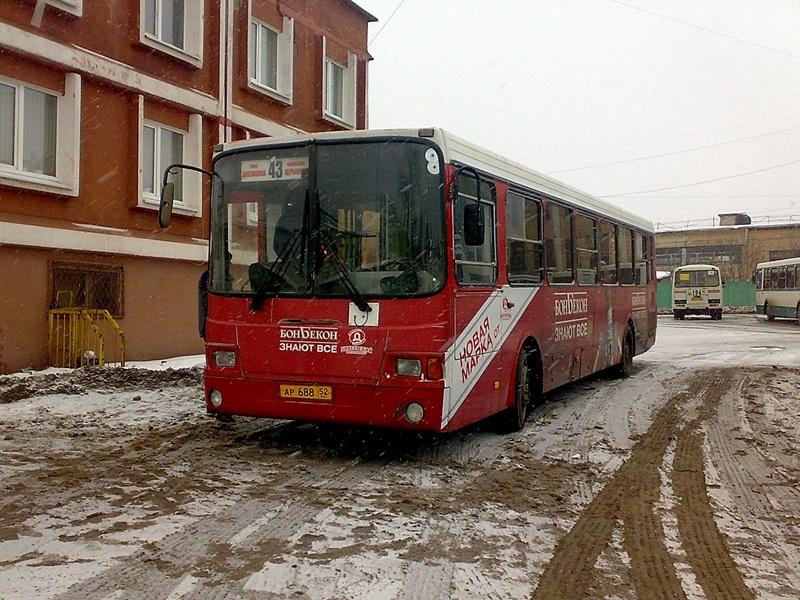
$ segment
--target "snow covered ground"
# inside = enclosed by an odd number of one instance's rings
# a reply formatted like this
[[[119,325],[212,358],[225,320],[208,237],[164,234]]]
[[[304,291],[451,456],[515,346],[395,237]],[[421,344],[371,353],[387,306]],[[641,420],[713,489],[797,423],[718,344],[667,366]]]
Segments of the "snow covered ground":
[[[800,418],[800,326],[790,321],[769,323],[753,315],[728,315],[722,320],[660,318],[657,346],[635,360],[635,376],[622,381],[598,377],[559,390],[532,413],[525,431],[502,437],[483,424],[452,435],[436,436],[318,424],[246,419],[225,425],[205,415],[200,384],[202,356],[140,363],[122,369],[57,370],[0,378],[0,480],[4,488],[0,518],[0,595],[4,598],[458,598],[797,598],[800,581],[795,569],[800,562]]]

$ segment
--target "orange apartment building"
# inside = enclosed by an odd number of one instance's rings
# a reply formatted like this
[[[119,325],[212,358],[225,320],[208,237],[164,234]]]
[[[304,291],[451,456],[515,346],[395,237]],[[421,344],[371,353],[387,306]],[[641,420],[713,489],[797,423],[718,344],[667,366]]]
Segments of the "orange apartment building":
[[[197,283],[207,257],[208,183],[201,174],[185,171],[171,226],[164,231],[158,227],[157,208],[163,170],[169,163],[186,163],[209,169],[213,146],[223,141],[317,131],[367,127],[367,30],[375,18],[348,0],[0,0],[0,374],[48,365],[49,309],[73,306],[107,309],[125,333],[127,360],[144,360],[203,353],[197,327]]]

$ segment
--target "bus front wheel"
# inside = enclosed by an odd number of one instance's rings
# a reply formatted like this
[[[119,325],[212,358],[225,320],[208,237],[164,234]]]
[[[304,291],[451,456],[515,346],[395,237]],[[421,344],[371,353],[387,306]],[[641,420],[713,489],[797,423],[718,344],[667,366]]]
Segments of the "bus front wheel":
[[[764,313],[766,316],[767,320],[771,322],[775,320],[775,316],[770,314],[769,313],[769,306],[768,302],[765,301],[764,306]]]
[[[536,375],[534,371],[536,363],[530,350],[523,347],[518,358],[515,379],[514,404],[497,415],[496,423],[498,431],[505,433],[511,433],[521,431],[524,427],[530,406],[534,403],[533,390],[536,385]]]

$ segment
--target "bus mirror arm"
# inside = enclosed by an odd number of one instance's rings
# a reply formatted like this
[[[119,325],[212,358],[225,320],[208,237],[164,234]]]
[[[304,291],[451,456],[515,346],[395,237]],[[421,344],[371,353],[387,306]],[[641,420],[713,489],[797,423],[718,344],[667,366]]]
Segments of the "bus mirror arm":
[[[471,175],[475,178],[477,185],[477,200],[479,204],[481,200],[480,193],[481,195],[481,178],[476,169],[466,166],[462,166],[455,170],[452,176],[449,192],[449,200],[455,202],[458,196],[458,179],[461,173],[464,172]]]
[[[463,221],[464,225],[464,243],[468,246],[483,246],[485,238],[485,219],[481,204],[481,177],[477,170],[471,167],[463,166],[456,169],[452,176],[452,182],[450,188],[450,198],[454,203],[458,196],[458,179],[462,172],[470,175],[476,179],[476,202],[464,205]]]
[[[198,167],[182,164],[175,163],[168,166],[164,172],[161,189],[158,218],[160,227],[165,228],[170,225],[174,201],[174,192],[175,184],[169,180],[170,175],[176,175],[179,169],[185,169],[203,173],[213,178],[213,173]]]

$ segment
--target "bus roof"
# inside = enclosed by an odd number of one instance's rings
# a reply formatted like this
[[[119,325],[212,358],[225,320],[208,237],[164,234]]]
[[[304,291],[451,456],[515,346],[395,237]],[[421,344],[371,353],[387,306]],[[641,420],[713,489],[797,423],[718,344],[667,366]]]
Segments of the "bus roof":
[[[800,264],[800,257],[791,258],[758,263],[756,267],[758,269],[773,267],[786,266]]]
[[[707,264],[692,264],[690,265],[684,265],[676,268],[675,271],[688,271],[711,270],[719,270],[718,266]]]
[[[318,140],[345,140],[396,137],[419,137],[433,140],[441,149],[446,162],[470,166],[505,181],[567,202],[573,205],[649,232],[653,231],[652,222],[626,210],[560,182],[525,166],[449,133],[441,128],[424,128],[418,129],[357,130],[349,131],[326,132],[267,138],[259,138],[222,144],[216,150],[222,152],[250,147]]]

